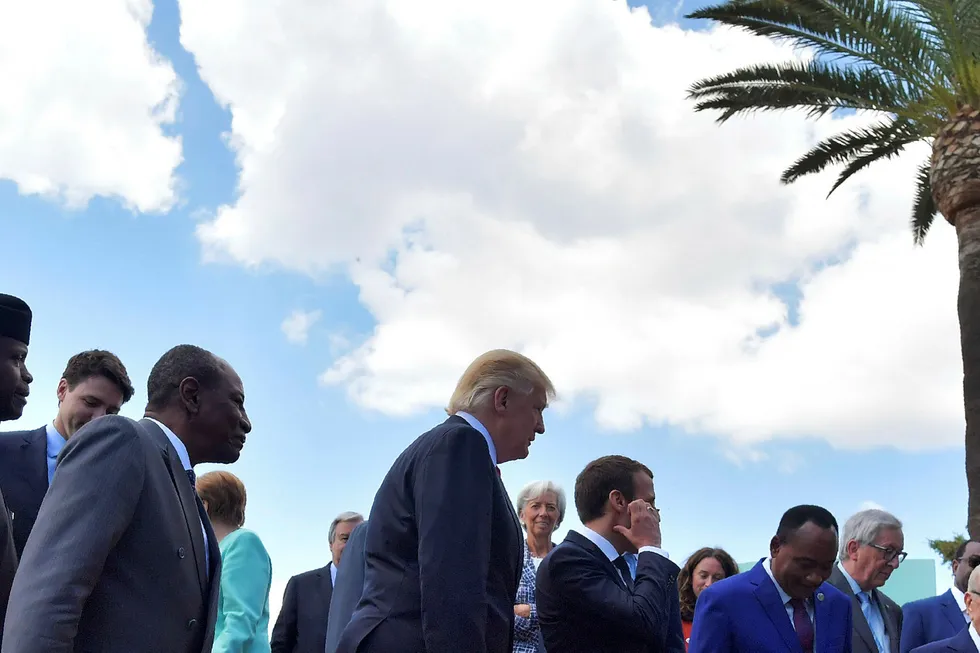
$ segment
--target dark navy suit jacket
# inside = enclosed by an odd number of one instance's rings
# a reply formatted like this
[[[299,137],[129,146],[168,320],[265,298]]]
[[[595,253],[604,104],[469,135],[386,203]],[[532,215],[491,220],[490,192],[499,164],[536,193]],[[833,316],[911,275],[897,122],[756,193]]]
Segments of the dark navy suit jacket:
[[[967,628],[968,625],[950,589],[941,595],[911,602],[903,605],[903,623],[900,647],[900,653],[908,653],[912,650],[925,644],[947,639]]]
[[[365,544],[365,576],[362,597],[340,640],[337,653],[511,653],[515,602],[523,558],[522,532],[513,507],[496,470],[483,435],[459,416],[454,416],[417,439],[397,458],[381,485],[371,509]]]
[[[293,576],[287,583],[282,606],[271,635],[271,653],[324,653],[325,637],[328,626],[328,617],[333,593],[331,563],[324,567]]]
[[[913,653],[979,653],[974,643],[967,627],[962,629],[955,635],[949,638],[928,644],[912,649]]]
[[[0,489],[7,504],[7,510],[13,514],[13,539],[18,556],[22,555],[29,535],[34,525],[43,499],[48,489],[47,444],[46,426],[28,431],[19,431],[0,434]]]
[[[552,550],[540,564],[535,586],[538,618],[547,653],[684,653],[684,646],[676,580],[679,569],[675,563],[657,553],[647,552],[638,555],[634,590],[628,590],[620,573],[606,555],[589,539],[571,530],[563,542]]]
[[[760,561],[750,570],[715,583],[700,594],[696,604],[689,653],[802,653],[802,648],[784,604],[775,584]],[[813,596],[815,636],[814,653],[852,653],[852,608],[850,599],[837,589],[825,581]]]

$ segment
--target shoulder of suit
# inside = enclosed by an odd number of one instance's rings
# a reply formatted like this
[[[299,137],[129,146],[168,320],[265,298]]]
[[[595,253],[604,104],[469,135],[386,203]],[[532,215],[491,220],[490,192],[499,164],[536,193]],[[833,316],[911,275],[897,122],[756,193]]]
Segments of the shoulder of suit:
[[[230,537],[234,536],[234,542],[237,543],[255,548],[265,549],[264,545],[260,537],[254,532],[248,529],[240,528],[228,536]]]
[[[8,432],[0,433],[0,449],[5,450],[21,447],[25,439],[32,440],[46,437],[46,425],[35,429]]]
[[[291,579],[298,582],[313,578],[315,578],[324,574],[329,574],[330,570],[329,569],[330,565],[329,565],[316,569],[303,572],[292,577]]]
[[[934,605],[938,606],[940,603],[945,593],[939,595],[916,600],[908,602],[901,606],[902,612],[915,611],[924,609],[928,609]]]

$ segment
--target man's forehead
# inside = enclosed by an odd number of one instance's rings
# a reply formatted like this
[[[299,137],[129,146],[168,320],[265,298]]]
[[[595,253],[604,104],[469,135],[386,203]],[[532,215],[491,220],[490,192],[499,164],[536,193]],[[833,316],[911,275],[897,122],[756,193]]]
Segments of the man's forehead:
[[[902,529],[887,528],[881,531],[876,539],[875,543],[881,544],[905,541]]]
[[[5,336],[0,336],[0,351],[12,353],[27,353],[28,349],[28,345],[16,339]]]
[[[980,543],[972,541],[967,543],[964,550],[964,557],[970,557],[976,555],[980,555]]]

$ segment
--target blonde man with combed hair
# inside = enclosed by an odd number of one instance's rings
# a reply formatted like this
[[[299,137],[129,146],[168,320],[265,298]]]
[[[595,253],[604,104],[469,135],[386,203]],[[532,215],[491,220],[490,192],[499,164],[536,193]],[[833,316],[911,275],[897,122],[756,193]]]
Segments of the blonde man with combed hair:
[[[336,653],[443,653],[450,650],[471,653],[511,653],[515,602],[523,562],[522,529],[499,475],[499,464],[527,457],[531,441],[545,430],[542,413],[556,393],[550,380],[532,360],[511,350],[493,350],[475,359],[463,373],[446,409],[450,416],[445,422],[416,439],[394,462],[375,497],[366,532],[364,589],[359,604],[341,637]]]

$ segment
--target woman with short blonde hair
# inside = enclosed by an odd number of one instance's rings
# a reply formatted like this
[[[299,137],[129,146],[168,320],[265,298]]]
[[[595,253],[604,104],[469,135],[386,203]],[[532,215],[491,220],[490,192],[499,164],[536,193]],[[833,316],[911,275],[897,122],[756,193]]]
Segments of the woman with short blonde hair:
[[[268,628],[269,620],[269,596],[272,575],[271,560],[259,537],[254,533],[244,528],[247,496],[244,484],[237,476],[225,471],[215,471],[199,476],[196,483],[198,493],[212,524],[221,554],[222,564],[219,592],[219,606],[212,653],[270,653]]]

